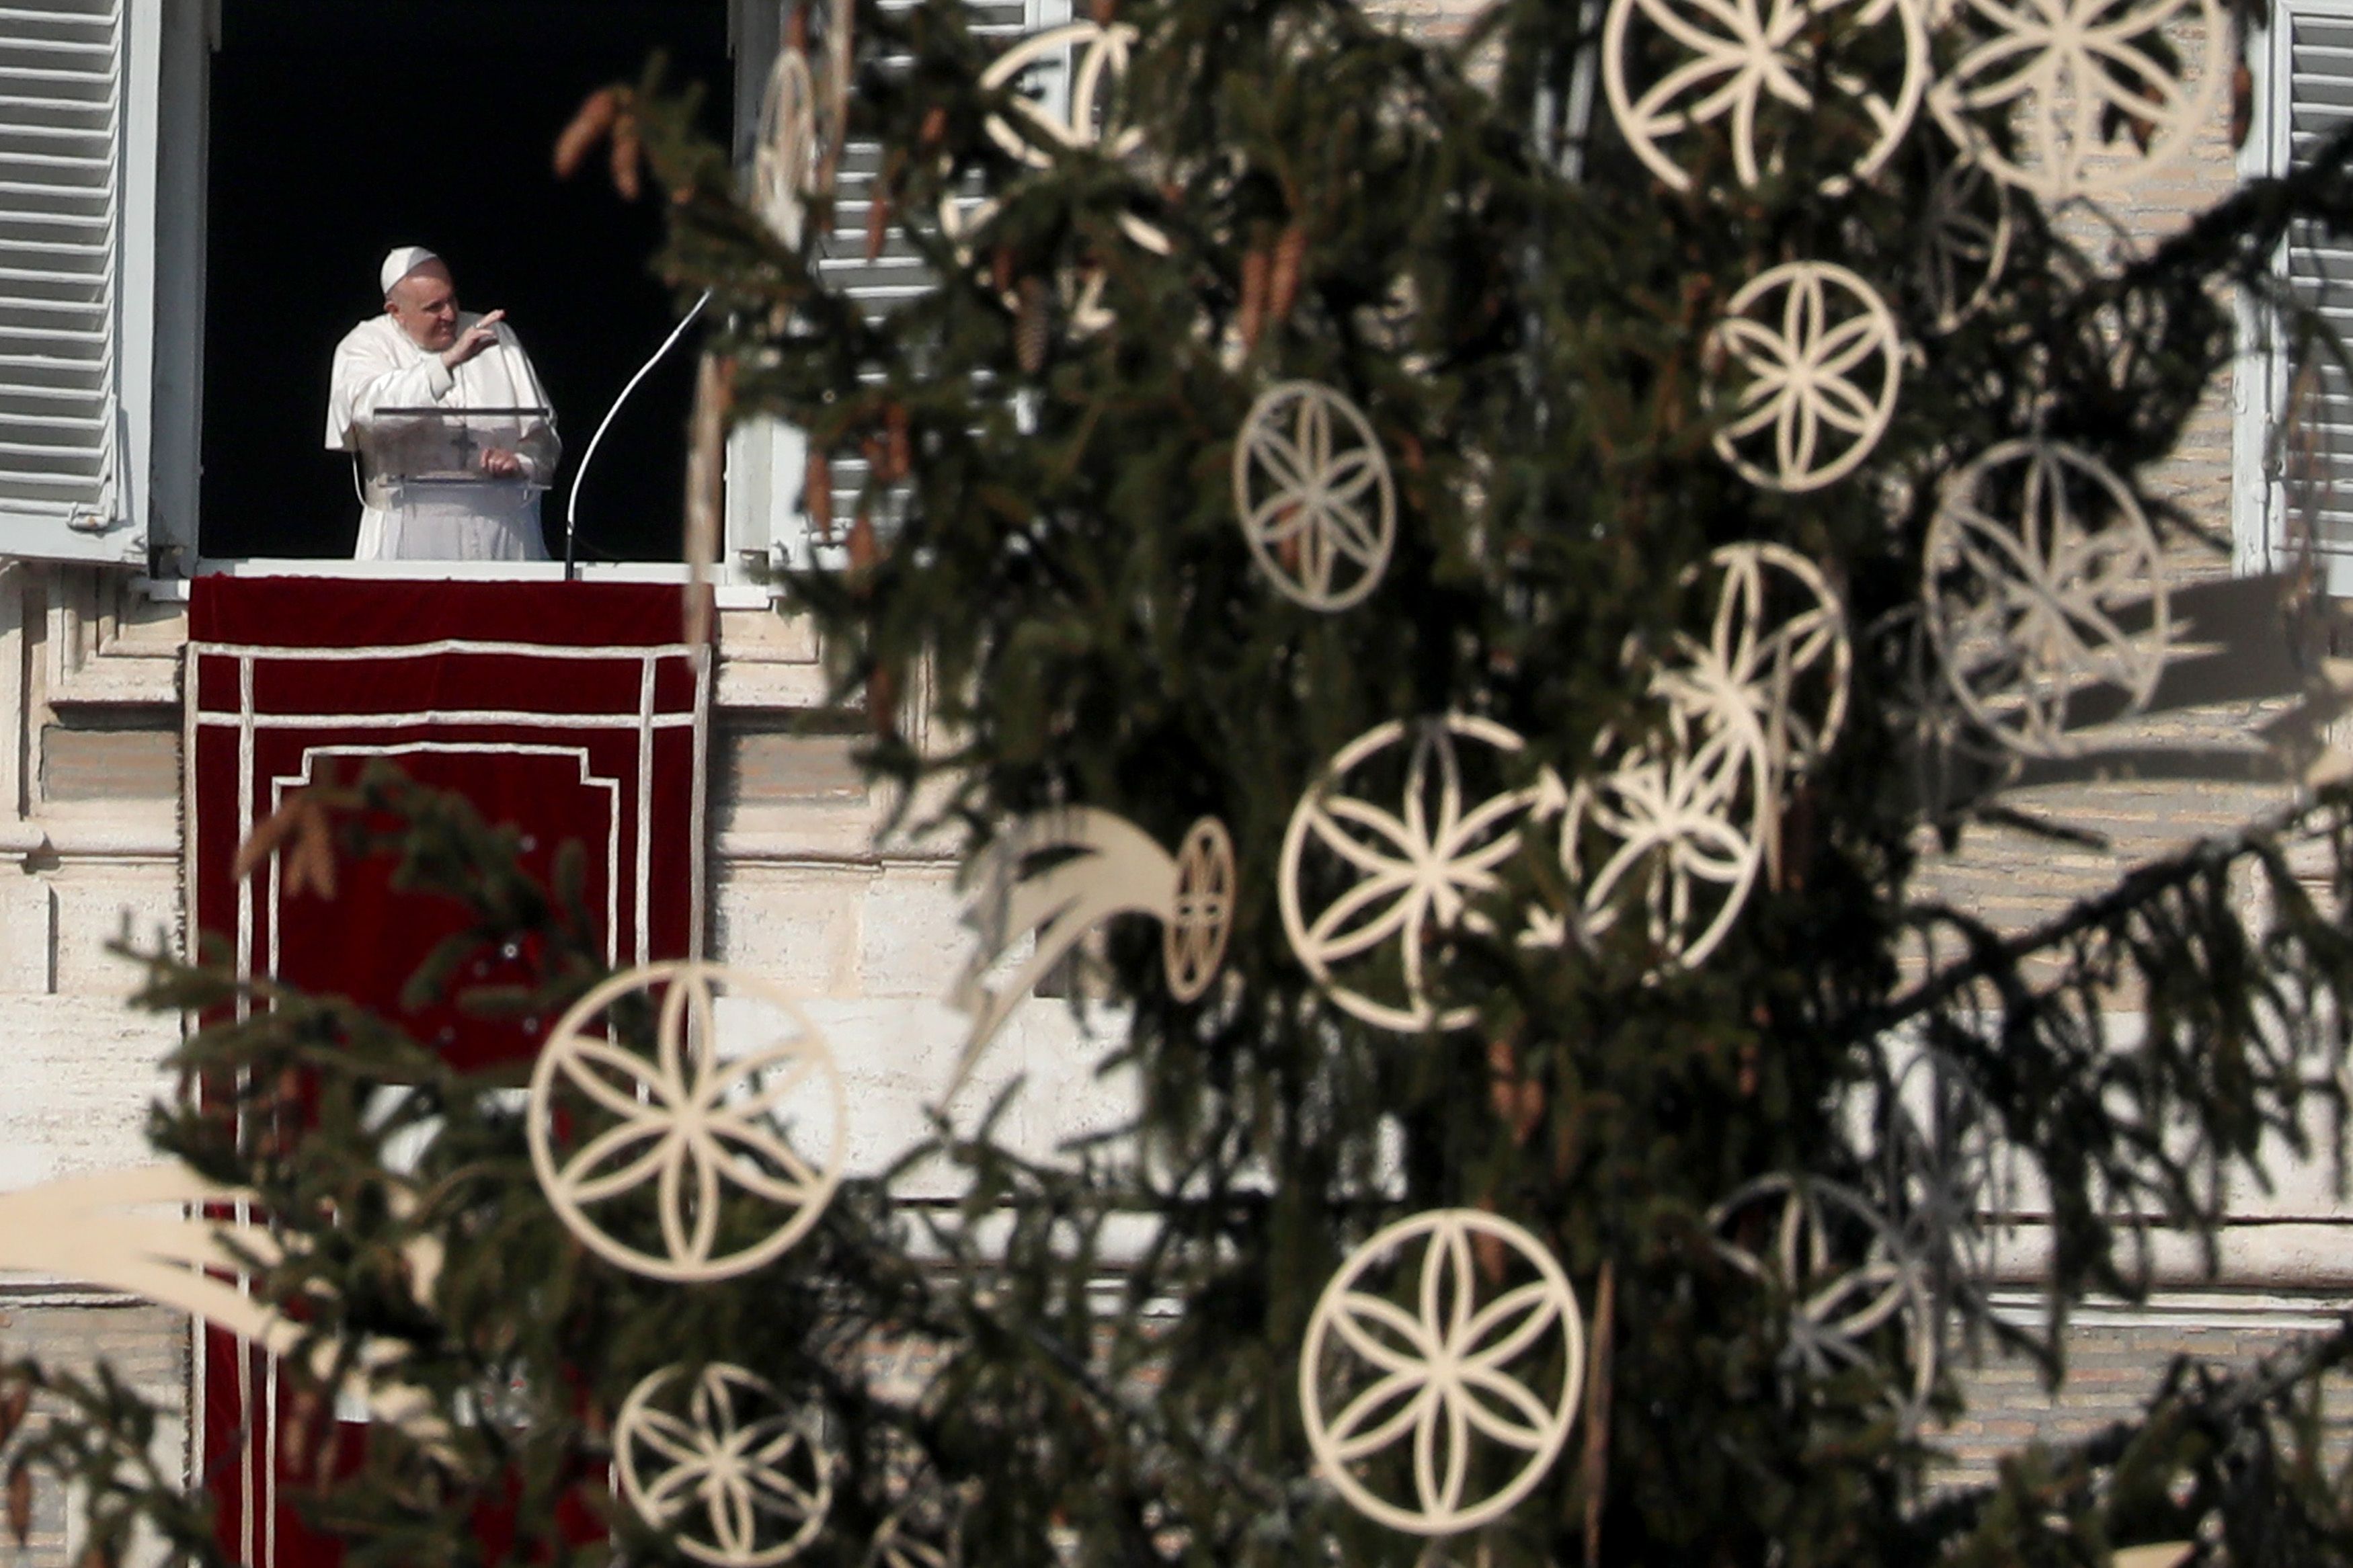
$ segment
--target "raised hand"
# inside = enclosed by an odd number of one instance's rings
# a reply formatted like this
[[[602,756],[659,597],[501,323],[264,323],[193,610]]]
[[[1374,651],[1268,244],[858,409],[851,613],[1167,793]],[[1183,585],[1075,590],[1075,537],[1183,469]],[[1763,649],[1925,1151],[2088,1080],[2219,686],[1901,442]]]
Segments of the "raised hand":
[[[497,342],[496,325],[503,320],[503,310],[495,310],[484,315],[472,326],[465,330],[452,345],[440,355],[443,364],[453,370],[479,354]]]

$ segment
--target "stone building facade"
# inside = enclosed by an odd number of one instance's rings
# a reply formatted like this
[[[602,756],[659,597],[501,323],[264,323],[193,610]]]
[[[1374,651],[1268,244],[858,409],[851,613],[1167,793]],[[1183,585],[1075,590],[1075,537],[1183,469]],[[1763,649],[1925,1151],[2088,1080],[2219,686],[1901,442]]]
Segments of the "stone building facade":
[[[182,866],[181,661],[186,607],[132,568],[16,560],[0,567],[0,1190],[142,1159],[142,1121],[181,1022],[125,1010],[133,970],[111,950],[119,940],[186,936]],[[885,1161],[948,1072],[961,1022],[941,1004],[965,947],[949,859],[934,846],[876,844],[884,811],[850,764],[850,738],[802,723],[825,707],[825,682],[808,631],[738,590],[722,609],[712,776],[710,956],[763,973],[810,997],[850,1072],[860,1111],[854,1161],[871,1169]],[[1948,1438],[1963,1474],[2023,1438],[2076,1434],[2130,1409],[2176,1353],[2239,1361],[2327,1323],[2353,1303],[2353,1212],[2327,1166],[2282,1168],[2274,1191],[2246,1194],[2216,1274],[2185,1262],[2147,1302],[2102,1304],[2075,1325],[2073,1379],[2054,1396],[2024,1367],[1990,1364],[1966,1378],[1977,1408]],[[2276,784],[2147,778],[2057,780],[2021,787],[2013,804],[2108,835],[2110,851],[2067,851],[2006,830],[1980,829],[1929,872],[1943,896],[2010,929],[2026,929],[2166,846],[2242,822],[2286,796]],[[174,1315],[60,1281],[18,1281],[0,1289],[0,1348],[71,1359],[110,1356],[143,1385],[172,1394],[186,1378],[186,1328]],[[1119,1097],[1061,1006],[1034,1007],[1008,1031],[969,1103],[1017,1071],[1029,1079],[1014,1126],[1039,1152],[1117,1114]],[[2252,359],[2218,382],[2190,438],[2156,484],[2160,493],[2227,536],[2249,480],[2247,422],[2263,417]],[[2229,189],[2247,161],[2232,142],[2224,103],[2183,166],[2131,192],[2120,236],[2085,236],[2108,249],[2146,245]],[[2261,709],[2242,700],[2170,715],[2158,729],[2171,742],[2241,743]],[[37,1519],[36,1563],[73,1559],[56,1498]],[[2228,576],[2227,555],[2183,552],[2185,576]],[[1437,1],[1412,8],[1417,25],[1441,26],[1462,7]],[[2263,553],[2242,547],[2241,570]]]

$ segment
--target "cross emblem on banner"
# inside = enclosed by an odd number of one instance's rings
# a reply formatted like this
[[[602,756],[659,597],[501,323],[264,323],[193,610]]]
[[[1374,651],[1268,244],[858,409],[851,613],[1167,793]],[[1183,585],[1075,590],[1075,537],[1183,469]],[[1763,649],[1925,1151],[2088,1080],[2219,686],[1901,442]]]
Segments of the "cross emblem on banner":
[[[459,423],[452,440],[452,445],[459,455],[460,468],[470,470],[474,465],[474,455],[482,444],[472,437],[469,428]]]

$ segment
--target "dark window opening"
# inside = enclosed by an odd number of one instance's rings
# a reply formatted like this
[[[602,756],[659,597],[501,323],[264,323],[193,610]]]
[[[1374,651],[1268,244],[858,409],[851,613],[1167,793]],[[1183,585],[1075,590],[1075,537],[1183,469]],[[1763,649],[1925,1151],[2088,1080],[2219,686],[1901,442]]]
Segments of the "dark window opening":
[[[376,268],[389,247],[421,243],[446,258],[466,310],[505,309],[555,407],[565,453],[541,511],[551,556],[562,559],[565,505],[590,437],[624,385],[675,325],[675,300],[648,269],[663,228],[658,195],[624,204],[599,161],[565,183],[549,166],[554,139],[588,91],[608,80],[637,80],[653,50],[668,54],[670,80],[704,83],[706,132],[724,140],[730,106],[726,0],[224,0],[220,48],[212,60],[200,554],[210,558],[350,557],[360,521],[349,458],[322,446],[332,347],[353,324],[383,309]],[[693,377],[693,343],[685,342],[638,387],[606,437],[578,503],[580,560],[679,560],[685,430]]]

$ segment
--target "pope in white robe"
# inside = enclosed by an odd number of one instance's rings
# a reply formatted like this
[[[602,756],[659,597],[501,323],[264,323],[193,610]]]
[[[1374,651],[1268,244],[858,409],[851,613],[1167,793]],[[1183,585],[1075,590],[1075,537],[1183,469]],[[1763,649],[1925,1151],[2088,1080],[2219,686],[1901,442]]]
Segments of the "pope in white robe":
[[[355,557],[364,560],[540,561],[549,559],[541,530],[540,496],[552,481],[562,451],[549,403],[530,360],[498,310],[482,315],[459,310],[448,268],[421,247],[403,247],[387,255],[381,270],[385,312],[353,328],[334,350],[326,428],[327,447],[359,455],[364,509]],[[543,413],[469,412],[521,409]]]

